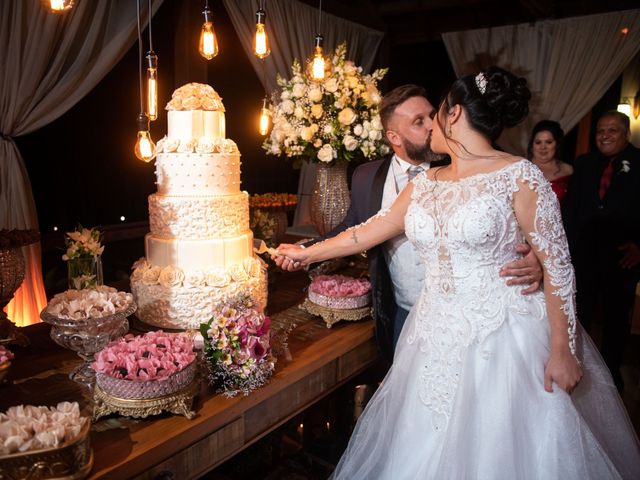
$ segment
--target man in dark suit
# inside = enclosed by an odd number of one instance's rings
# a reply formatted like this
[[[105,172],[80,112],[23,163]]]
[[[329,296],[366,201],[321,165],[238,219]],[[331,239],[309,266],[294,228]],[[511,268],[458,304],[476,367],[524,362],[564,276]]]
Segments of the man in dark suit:
[[[574,165],[574,172],[563,207],[564,220],[576,274],[578,317],[585,328],[589,330],[601,304],[603,317],[603,333],[601,351],[619,390],[624,389],[620,368],[625,344],[630,332],[630,313],[634,302],[636,285],[640,276],[640,150],[629,143],[630,127],[629,117],[617,111],[606,112],[598,121],[595,136],[597,151],[577,158]]]
[[[429,146],[431,133],[432,121],[436,111],[426,97],[426,92],[422,87],[414,85],[403,85],[384,95],[380,108],[380,116],[386,138],[394,153],[386,158],[366,163],[356,168],[352,178],[350,207],[344,220],[323,238],[328,238],[367,220],[381,209],[391,205],[399,193],[414,176],[432,166],[436,166],[444,163],[441,159],[436,159]],[[421,289],[424,275],[424,267],[418,254],[405,236],[401,235],[367,251],[372,292],[374,317],[376,322],[376,339],[383,354],[388,358],[392,357],[394,347],[409,311],[417,299]],[[537,290],[543,272],[532,253],[526,260],[521,260],[507,264],[501,273],[506,276],[516,276],[507,282],[513,284],[530,284],[527,293]],[[275,262],[282,268],[291,271],[300,268],[280,256]],[[527,253],[531,250],[524,245],[522,251]]]

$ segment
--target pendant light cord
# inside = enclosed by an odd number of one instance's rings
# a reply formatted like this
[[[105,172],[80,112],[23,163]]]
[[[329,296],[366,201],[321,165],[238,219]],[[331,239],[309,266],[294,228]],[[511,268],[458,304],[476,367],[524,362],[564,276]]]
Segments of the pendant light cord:
[[[149,21],[148,19],[149,39],[149,50],[153,52],[152,33],[152,0],[148,0],[148,15]]]
[[[322,6],[322,0],[319,0],[319,8],[318,19],[318,23],[317,34],[320,34],[321,30],[321,24]]]
[[[140,20],[140,0],[137,0],[137,30],[138,34],[139,54],[139,85],[140,107],[140,113],[144,113],[143,95],[143,91],[142,68],[143,70],[142,61],[143,53]]]

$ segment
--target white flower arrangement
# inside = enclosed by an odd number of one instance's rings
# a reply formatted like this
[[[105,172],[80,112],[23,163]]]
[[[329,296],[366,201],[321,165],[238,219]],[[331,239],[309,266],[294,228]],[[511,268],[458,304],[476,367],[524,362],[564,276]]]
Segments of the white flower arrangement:
[[[331,75],[323,81],[314,81],[305,75],[299,61],[295,60],[292,66],[292,78],[288,81],[279,76],[277,81],[282,91],[272,94],[271,114],[273,119],[273,128],[270,135],[262,145],[269,154],[303,158],[326,163],[331,163],[339,159],[349,161],[376,158],[388,154],[390,149],[383,139],[383,131],[378,109],[382,98],[376,83],[384,77],[388,69],[379,69],[368,75],[362,74],[362,68],[346,59],[347,43],[342,43],[336,49],[332,57]]]
[[[94,228],[89,229],[80,226],[77,230],[71,232],[67,232],[65,236],[65,242],[67,249],[66,253],[61,258],[66,261],[73,259],[84,257],[93,257],[101,255],[105,249],[101,244],[101,232]]]

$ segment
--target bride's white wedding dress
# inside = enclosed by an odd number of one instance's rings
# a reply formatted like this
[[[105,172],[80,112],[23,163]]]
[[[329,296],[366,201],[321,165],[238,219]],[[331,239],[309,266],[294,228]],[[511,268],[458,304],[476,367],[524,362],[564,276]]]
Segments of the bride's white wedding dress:
[[[403,222],[407,237],[415,244],[427,267],[422,295],[410,313],[397,345],[393,366],[359,420],[346,451],[334,474],[334,479],[444,479],[640,479],[640,452],[636,436],[608,371],[586,333],[575,327],[573,274],[555,195],[540,171],[525,159],[495,172],[476,175],[456,181],[433,181],[424,172],[414,180],[412,196]],[[572,348],[583,364],[584,377],[571,396],[554,384],[553,394],[544,390],[544,369],[549,356],[550,330],[543,291],[524,297],[520,287],[509,287],[498,274],[502,265],[516,258],[515,247],[525,239],[523,229],[534,248],[541,252],[557,304],[567,316]],[[536,193],[530,227],[519,227],[513,197],[522,187]],[[380,212],[381,221],[389,212]]]

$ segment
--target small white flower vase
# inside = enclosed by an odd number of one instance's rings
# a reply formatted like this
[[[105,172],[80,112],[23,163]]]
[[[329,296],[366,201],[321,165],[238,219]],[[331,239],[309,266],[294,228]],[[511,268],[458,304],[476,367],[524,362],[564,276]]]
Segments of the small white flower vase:
[[[95,256],[90,256],[74,258],[67,261],[68,267],[68,288],[77,290],[95,288],[100,285],[103,285],[103,275],[101,258],[100,254]]]

